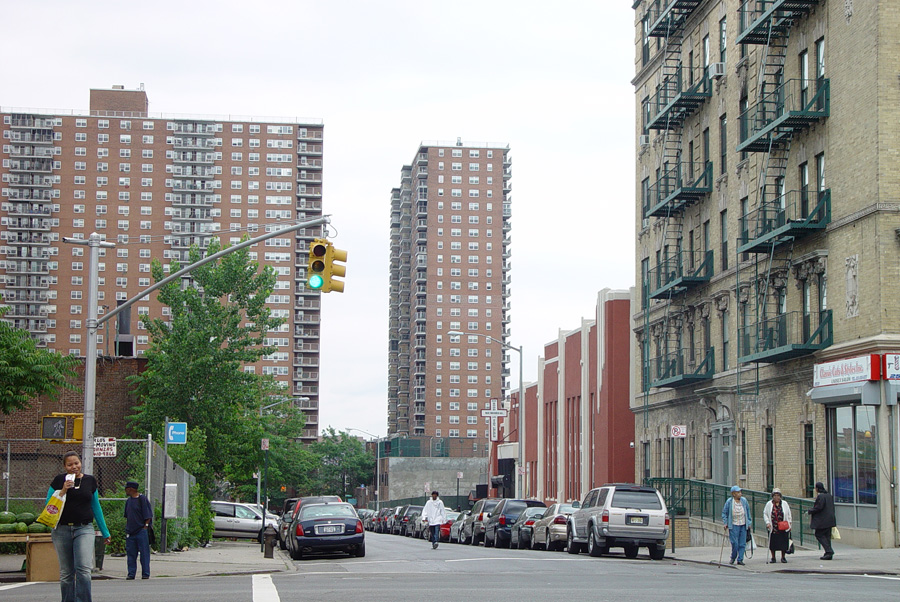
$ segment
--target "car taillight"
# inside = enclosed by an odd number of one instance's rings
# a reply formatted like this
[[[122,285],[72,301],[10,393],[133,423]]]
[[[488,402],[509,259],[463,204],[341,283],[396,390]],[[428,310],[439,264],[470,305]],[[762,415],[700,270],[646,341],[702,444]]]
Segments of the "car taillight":
[[[506,524],[506,519],[504,515],[501,515],[498,520],[498,521],[501,526],[505,526]]]
[[[601,522],[606,523],[610,522],[609,521],[609,512],[608,510],[604,510],[601,515]]]
[[[561,515],[562,516],[558,516],[553,520],[553,524],[563,525],[567,524],[567,522],[566,517]]]
[[[407,517],[403,517],[402,522],[408,522],[409,518]]]
[[[483,520],[483,513],[480,513],[477,520],[480,522],[484,521]]]
[[[535,521],[533,520],[528,520],[525,522],[525,526],[529,526],[534,524]]]
[[[303,525],[298,523],[295,530],[296,534],[296,536],[301,537],[299,536],[304,536]]]
[[[665,516],[665,526],[667,526],[667,528],[670,524],[670,517],[667,513]]]
[[[358,519],[356,526],[355,532],[356,534],[363,533],[363,531],[364,531],[362,522]]]

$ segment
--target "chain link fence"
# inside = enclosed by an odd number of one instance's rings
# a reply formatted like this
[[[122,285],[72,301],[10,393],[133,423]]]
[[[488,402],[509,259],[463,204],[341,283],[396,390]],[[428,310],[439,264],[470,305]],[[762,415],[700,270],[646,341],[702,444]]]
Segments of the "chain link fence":
[[[188,517],[190,487],[195,483],[195,478],[173,462],[160,445],[149,439],[117,439],[115,457],[95,457],[93,475],[97,479],[100,501],[122,500],[124,496],[124,484],[130,480],[137,481],[154,506],[161,505],[163,494],[163,472],[168,467],[165,483],[177,484],[175,517]],[[81,454],[81,448],[77,444],[63,445],[40,439],[0,439],[0,492],[3,510],[18,512],[28,511],[41,512],[53,477],[63,472],[62,456],[71,449]]]

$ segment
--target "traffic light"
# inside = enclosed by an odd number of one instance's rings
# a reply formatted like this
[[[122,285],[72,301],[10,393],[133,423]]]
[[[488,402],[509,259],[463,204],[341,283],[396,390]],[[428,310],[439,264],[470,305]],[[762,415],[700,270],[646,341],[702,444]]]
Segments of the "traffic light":
[[[329,244],[327,240],[323,239],[315,239],[309,248],[309,255],[307,279],[307,287],[314,290],[322,290],[326,281],[326,258]]]
[[[333,247],[332,243],[324,239],[316,238],[310,246],[307,279],[307,287],[314,290],[318,290],[324,293],[331,292],[344,292],[344,282],[340,280],[335,280],[334,277],[344,277],[346,273],[346,266],[334,262],[347,262],[347,252]]]

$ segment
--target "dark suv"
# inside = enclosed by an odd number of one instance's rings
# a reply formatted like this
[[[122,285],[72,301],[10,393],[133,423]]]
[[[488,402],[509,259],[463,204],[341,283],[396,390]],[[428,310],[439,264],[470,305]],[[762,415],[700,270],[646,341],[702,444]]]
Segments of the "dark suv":
[[[591,556],[600,556],[613,547],[622,547],[627,558],[637,557],[638,547],[647,547],[651,558],[655,560],[663,560],[670,521],[665,503],[661,495],[655,488],[633,484],[609,484],[592,490],[587,493],[581,506],[568,517],[567,532],[567,551],[571,554],[578,554],[585,546]]]
[[[510,547],[512,525],[524,511],[527,507],[537,507],[546,508],[545,504],[538,500],[512,499],[507,498],[500,501],[484,523],[484,544],[486,548],[494,546],[506,548]]]
[[[502,498],[483,498],[475,503],[469,516],[466,517],[465,522],[460,531],[460,535],[463,542],[477,545],[483,541],[485,532],[484,523],[490,513],[500,502]]]
[[[408,505],[403,507],[394,523],[392,527],[392,534],[406,536],[408,527],[410,529],[414,526],[410,524],[410,520],[413,514],[417,514],[421,512],[424,506],[419,505]]]

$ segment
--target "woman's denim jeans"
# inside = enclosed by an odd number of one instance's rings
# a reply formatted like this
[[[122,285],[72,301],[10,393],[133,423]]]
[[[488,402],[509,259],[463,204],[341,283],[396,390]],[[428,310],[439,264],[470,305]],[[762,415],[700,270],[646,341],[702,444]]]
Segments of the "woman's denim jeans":
[[[60,571],[61,602],[91,602],[91,574],[94,550],[95,531],[93,524],[74,526],[60,524],[52,532],[52,540],[58,556]]]

